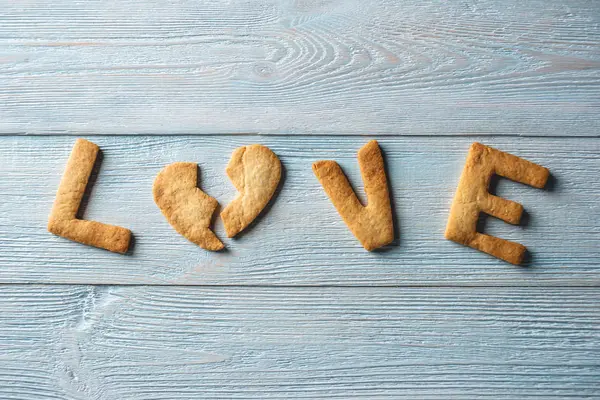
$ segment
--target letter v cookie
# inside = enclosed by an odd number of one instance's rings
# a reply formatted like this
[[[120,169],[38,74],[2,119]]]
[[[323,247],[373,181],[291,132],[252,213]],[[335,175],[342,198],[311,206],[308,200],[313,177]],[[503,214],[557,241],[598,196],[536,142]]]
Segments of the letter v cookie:
[[[278,158],[268,147],[256,144],[238,148],[233,153],[230,161],[226,169],[226,173],[240,194],[222,211],[221,216],[228,237],[233,237],[243,230],[255,219],[268,203],[275,192],[281,177],[281,164]]]
[[[98,145],[83,139],[77,139],[67,163],[66,169],[61,180],[57,194],[48,223],[48,231],[56,235],[81,243],[120,253],[125,253],[130,245],[131,231],[127,229],[94,221],[81,220],[76,217],[99,151]]]
[[[179,233],[192,242],[205,249],[214,251],[223,249],[224,245],[210,229],[212,216],[218,205],[217,201],[197,187],[197,177],[198,167],[196,163],[178,162],[167,166],[157,175],[153,187],[154,200],[167,220],[175,229]]]
[[[491,177],[495,174],[538,188],[543,188],[548,180],[549,174],[548,169],[507,153],[492,148],[479,143],[473,143],[469,151],[452,206],[445,234],[446,238],[453,241],[489,254],[513,264],[517,265],[522,263],[526,249],[524,245],[477,232],[476,228],[480,211],[512,224],[519,224],[524,207],[518,203],[488,193]]]
[[[318,161],[313,164],[313,171],[344,221],[366,250],[370,251],[391,243],[394,237],[392,212],[383,158],[377,141],[372,140],[359,150],[358,159],[367,199],[367,205],[363,207],[339,165],[334,161]]]

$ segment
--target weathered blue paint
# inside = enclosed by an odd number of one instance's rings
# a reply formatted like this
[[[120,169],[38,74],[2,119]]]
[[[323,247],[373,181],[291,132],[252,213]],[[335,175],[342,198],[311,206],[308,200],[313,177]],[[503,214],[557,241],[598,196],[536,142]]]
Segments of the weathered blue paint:
[[[424,399],[455,398],[600,398],[600,252],[599,207],[600,3],[592,1],[343,1],[300,0],[214,1],[0,1],[0,399],[117,399],[310,398]],[[224,206],[237,194],[223,172],[233,148],[250,143],[265,143],[280,156],[285,169],[282,189],[266,214],[242,237],[225,241],[229,251],[209,254],[176,234],[153,203],[151,192],[153,177],[167,163],[184,160],[200,163],[201,186]],[[486,231],[527,245],[533,255],[527,267],[518,268],[442,239],[446,218],[470,142],[478,140],[548,167],[554,176],[547,191],[501,181],[497,193],[523,204],[529,216],[523,227],[513,227],[490,218]],[[384,252],[366,253],[347,230],[309,169],[316,159],[337,159],[361,193],[355,151],[371,137],[378,138],[385,154],[400,234],[397,243]],[[74,136],[88,136],[102,147],[104,158],[84,213],[87,217],[132,228],[136,239],[132,254],[121,256],[66,241],[46,233],[46,221]],[[225,238],[219,220],[215,232]]]

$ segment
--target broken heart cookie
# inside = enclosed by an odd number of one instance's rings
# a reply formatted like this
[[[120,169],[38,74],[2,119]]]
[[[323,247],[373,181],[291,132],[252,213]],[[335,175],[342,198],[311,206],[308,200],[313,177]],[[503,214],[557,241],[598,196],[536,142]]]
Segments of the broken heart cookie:
[[[157,175],[153,187],[154,200],[167,220],[175,229],[179,233],[192,242],[205,249],[215,251],[223,249],[224,245],[209,228],[213,214],[219,204],[215,199],[209,196],[197,187],[198,174],[198,167],[196,163],[182,162],[177,162],[167,166]]]
[[[518,157],[478,143],[473,143],[468,154],[466,163],[462,173],[454,200],[452,204],[445,235],[448,239],[481,251],[516,265],[521,264],[526,251],[526,247],[518,243],[477,232],[477,222],[481,211],[512,224],[519,224],[523,211],[523,205],[488,193],[491,178],[494,174],[538,188],[543,188],[549,177],[549,170],[543,167]]]
[[[313,171],[337,210],[351,231],[360,242],[366,250],[370,251],[391,243],[394,239],[393,220],[389,193],[383,158],[377,141],[372,140],[360,149],[358,153],[358,159],[367,199],[367,205],[363,206],[357,197],[341,168],[335,161],[316,161],[312,167]]]
[[[266,146],[255,144],[238,148],[234,151],[227,167],[226,172],[239,194],[221,213],[227,236],[231,238],[243,230],[256,218],[269,202],[276,190],[281,178],[281,164],[277,156]]]
[[[124,253],[128,250],[131,237],[131,231],[125,228],[93,221],[78,219],[77,214],[96,160],[99,150],[98,145],[83,139],[77,139],[67,163],[48,222],[48,231],[56,235],[81,243],[105,249],[113,252]]]

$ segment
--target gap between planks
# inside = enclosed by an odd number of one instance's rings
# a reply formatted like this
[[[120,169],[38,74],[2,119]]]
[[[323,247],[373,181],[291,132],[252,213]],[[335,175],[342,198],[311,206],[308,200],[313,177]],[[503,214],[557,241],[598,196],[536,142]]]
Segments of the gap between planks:
[[[600,288],[600,284],[580,285],[535,285],[531,284],[517,285],[489,285],[475,284],[471,285],[461,284],[437,284],[427,285],[409,284],[405,285],[393,284],[354,285],[344,284],[337,285],[333,284],[303,284],[297,285],[275,284],[226,284],[172,283],[78,283],[56,282],[58,283],[46,282],[41,283],[33,282],[20,282],[12,283],[0,282],[0,287],[36,286],[47,287],[76,287],[80,286],[107,287],[162,287],[183,288],[187,287],[192,288],[221,289],[283,289],[287,288],[292,289],[375,289],[379,288],[388,289],[474,289],[535,289],[548,288],[561,289],[588,290]]]

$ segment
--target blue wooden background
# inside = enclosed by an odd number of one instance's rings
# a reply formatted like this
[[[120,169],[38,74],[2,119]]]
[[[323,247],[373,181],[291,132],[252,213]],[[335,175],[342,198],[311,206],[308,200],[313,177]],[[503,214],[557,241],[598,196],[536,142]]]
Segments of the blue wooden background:
[[[108,0],[0,0],[0,399],[140,400],[144,399],[287,398],[446,399],[600,398],[600,118],[600,2],[579,0],[507,1],[212,0],[208,1]],[[152,200],[152,181],[162,166],[178,160],[199,163],[202,189],[225,205],[237,194],[223,171],[234,148],[251,143],[264,143],[279,155],[285,170],[282,187],[271,207],[246,234],[225,241],[227,252],[209,253],[186,241],[169,226]],[[524,267],[515,267],[442,238],[448,212],[469,145],[476,140],[548,167],[553,175],[548,189],[540,190],[501,180],[496,193],[525,205],[525,224],[514,227],[489,217],[485,231],[527,245],[532,254]],[[310,169],[313,160],[336,159],[363,197],[355,152],[371,138],[378,139],[386,157],[399,236],[385,252],[366,253],[341,221]],[[46,221],[67,159],[76,136],[97,142],[104,153],[84,208],[84,217],[131,228],[136,239],[129,254],[122,256],[67,241],[46,232]],[[214,231],[225,238],[219,219]]]

